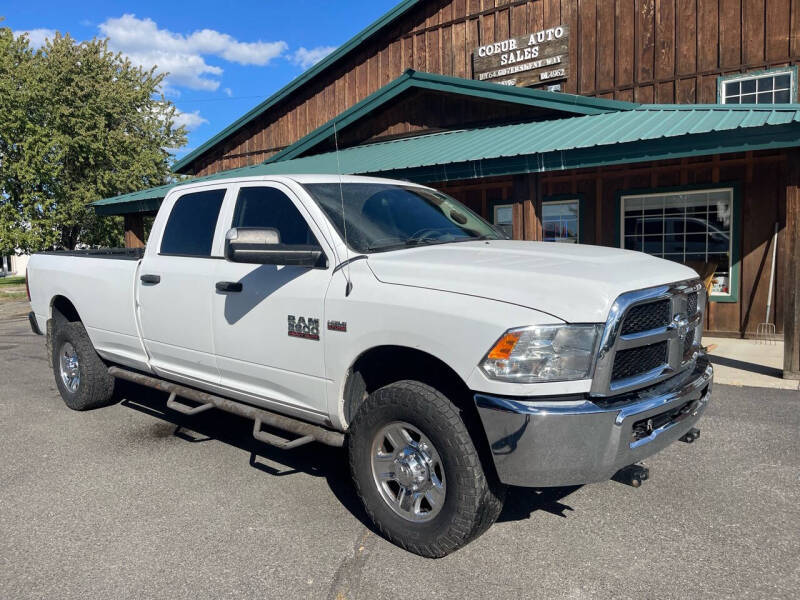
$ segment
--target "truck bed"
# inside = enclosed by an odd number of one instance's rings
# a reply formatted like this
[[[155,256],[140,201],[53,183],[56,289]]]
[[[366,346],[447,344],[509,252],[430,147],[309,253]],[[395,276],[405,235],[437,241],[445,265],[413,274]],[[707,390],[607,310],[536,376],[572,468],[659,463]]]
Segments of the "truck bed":
[[[113,356],[117,361],[139,369],[145,364],[146,356],[139,334],[135,304],[135,284],[143,249],[114,249],[86,250],[37,253],[31,257],[28,267],[28,282],[36,321],[41,331],[45,331],[47,321],[52,315],[52,305],[60,296],[73,305],[98,353],[105,358]]]

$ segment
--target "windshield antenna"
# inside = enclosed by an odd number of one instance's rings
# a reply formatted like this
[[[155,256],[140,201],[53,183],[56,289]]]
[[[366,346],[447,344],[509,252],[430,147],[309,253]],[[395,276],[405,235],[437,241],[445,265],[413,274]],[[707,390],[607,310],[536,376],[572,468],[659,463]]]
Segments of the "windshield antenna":
[[[333,120],[334,135],[335,151],[337,163],[337,171],[339,186],[343,225],[343,234],[345,246],[345,259],[343,272],[345,275],[346,280],[345,297],[349,296],[353,288],[352,281],[350,275],[350,271],[349,248],[347,238],[347,228],[343,192],[343,188],[341,168],[339,156],[338,133],[336,125],[336,119]]]

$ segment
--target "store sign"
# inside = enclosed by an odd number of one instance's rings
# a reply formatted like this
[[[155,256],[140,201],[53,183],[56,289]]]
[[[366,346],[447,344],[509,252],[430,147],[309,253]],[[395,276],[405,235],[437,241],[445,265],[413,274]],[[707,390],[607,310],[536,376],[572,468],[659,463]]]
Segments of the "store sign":
[[[531,86],[566,79],[569,74],[569,30],[567,26],[558,26],[529,34],[484,45],[473,51],[473,79],[515,86]]]

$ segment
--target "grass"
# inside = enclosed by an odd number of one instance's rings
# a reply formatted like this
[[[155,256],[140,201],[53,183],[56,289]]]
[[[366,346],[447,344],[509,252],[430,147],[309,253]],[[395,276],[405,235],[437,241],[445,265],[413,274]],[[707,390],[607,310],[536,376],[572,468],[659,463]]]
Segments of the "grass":
[[[0,286],[13,285],[25,285],[25,276],[17,276],[15,277],[4,277],[0,278]]]
[[[11,302],[15,302],[20,301],[27,300],[27,293],[23,290],[21,291],[4,291],[0,292],[0,304]]]

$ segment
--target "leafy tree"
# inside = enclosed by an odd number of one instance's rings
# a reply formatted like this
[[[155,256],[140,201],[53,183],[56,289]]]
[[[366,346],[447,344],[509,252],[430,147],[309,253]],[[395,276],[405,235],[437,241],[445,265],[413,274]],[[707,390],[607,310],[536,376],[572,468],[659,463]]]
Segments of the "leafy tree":
[[[122,245],[122,219],[96,218],[89,202],[168,182],[171,158],[167,149],[186,144],[185,128],[175,126],[176,108],[162,97],[160,84],[165,76],[133,65],[126,57],[108,50],[106,39],[78,43],[68,35],[58,34],[41,49],[32,50],[26,36],[15,37],[9,28],[0,28],[0,256],[18,248],[29,251],[57,248],[74,249],[78,244],[99,245]]]

